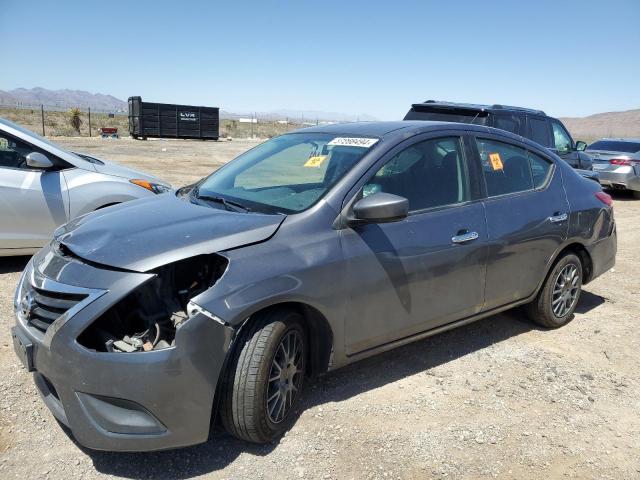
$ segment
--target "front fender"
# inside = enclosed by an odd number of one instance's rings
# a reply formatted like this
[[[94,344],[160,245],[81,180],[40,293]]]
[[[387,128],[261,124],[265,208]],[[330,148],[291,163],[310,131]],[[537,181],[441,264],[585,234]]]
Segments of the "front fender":
[[[64,173],[66,183],[69,194],[69,201],[70,219],[93,211],[104,206],[152,196],[155,194],[124,179],[85,170],[75,169]]]

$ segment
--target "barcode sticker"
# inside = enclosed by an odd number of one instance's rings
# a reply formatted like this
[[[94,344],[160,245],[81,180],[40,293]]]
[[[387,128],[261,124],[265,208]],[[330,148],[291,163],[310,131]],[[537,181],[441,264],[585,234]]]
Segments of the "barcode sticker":
[[[379,141],[379,139],[373,138],[349,137],[336,137],[326,145],[333,146],[349,146],[356,147],[369,148]]]

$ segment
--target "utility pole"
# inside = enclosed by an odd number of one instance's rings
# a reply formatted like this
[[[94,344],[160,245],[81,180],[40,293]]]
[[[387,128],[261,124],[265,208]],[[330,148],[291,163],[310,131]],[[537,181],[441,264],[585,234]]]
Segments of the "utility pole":
[[[45,130],[44,117],[44,111],[43,104],[41,104],[41,113],[42,131],[42,135],[44,138],[45,134]]]
[[[92,135],[91,120],[91,111],[89,106],[88,109],[88,119],[89,133],[89,137],[93,136]]]

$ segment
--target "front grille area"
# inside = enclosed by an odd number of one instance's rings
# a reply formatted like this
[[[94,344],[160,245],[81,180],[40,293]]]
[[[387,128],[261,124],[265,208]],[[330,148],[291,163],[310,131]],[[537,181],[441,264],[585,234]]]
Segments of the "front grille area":
[[[74,306],[88,296],[84,294],[63,293],[45,290],[28,285],[25,300],[21,306],[24,317],[27,323],[31,326],[44,333],[52,323]]]

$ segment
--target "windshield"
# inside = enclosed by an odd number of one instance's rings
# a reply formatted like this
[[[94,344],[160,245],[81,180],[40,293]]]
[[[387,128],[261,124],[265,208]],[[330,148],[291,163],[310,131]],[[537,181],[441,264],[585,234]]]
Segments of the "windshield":
[[[205,179],[194,191],[195,196],[202,199],[221,197],[246,207],[253,211],[295,213],[307,209],[324,196],[331,187],[365,155],[379,139],[347,136],[348,135],[312,133],[293,133],[274,138],[256,147],[237,158]]]
[[[68,151],[59,145],[52,142],[38,134],[19,125],[7,120],[1,119],[0,124],[3,124],[18,131],[28,137],[31,137],[32,140],[37,140],[60,152],[76,157],[80,157],[77,153]]]
[[[594,143],[588,146],[587,150],[593,150],[610,151],[631,153],[640,152],[640,142],[622,141],[615,141],[601,140]]]

